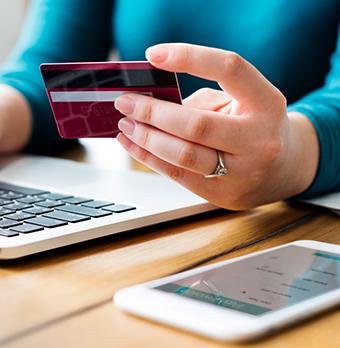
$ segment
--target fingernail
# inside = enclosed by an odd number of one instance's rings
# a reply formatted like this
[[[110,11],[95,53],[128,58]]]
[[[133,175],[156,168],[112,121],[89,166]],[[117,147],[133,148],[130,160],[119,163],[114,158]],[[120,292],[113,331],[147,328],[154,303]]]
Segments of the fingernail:
[[[135,127],[135,122],[127,118],[123,118],[118,122],[118,126],[119,130],[123,132],[124,134],[131,135],[133,134]]]
[[[154,46],[152,46],[146,50],[146,55],[147,59],[151,61],[151,62],[160,63],[164,62],[167,58],[169,54],[169,49],[164,47]]]
[[[117,109],[122,113],[126,115],[132,114],[134,110],[135,105],[135,101],[131,98],[126,96],[122,96],[118,98],[117,98],[114,105],[116,109]]]

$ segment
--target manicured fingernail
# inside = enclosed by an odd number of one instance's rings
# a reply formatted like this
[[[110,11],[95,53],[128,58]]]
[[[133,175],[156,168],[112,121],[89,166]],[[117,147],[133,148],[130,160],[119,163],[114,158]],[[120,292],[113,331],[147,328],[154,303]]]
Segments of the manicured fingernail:
[[[117,98],[114,105],[115,105],[115,108],[119,110],[121,112],[126,115],[132,114],[134,110],[135,105],[135,101],[131,98],[127,96],[122,96],[118,98]]]
[[[135,122],[127,118],[123,118],[119,121],[118,126],[119,130],[123,132],[124,134],[131,135],[133,134],[135,127]]]
[[[167,58],[169,54],[169,49],[164,47],[156,46],[152,46],[146,50],[146,55],[147,59],[151,61],[151,62],[160,63],[164,62]]]

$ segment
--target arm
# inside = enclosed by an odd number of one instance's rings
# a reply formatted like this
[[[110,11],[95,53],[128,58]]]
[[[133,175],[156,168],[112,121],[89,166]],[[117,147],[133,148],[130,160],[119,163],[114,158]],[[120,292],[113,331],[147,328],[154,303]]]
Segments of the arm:
[[[313,92],[289,107],[290,112],[298,112],[305,115],[316,131],[320,148],[320,153],[317,173],[311,186],[301,196],[305,198],[315,195],[333,191],[340,190],[340,26],[339,31],[337,48],[332,58],[332,66],[323,87]]]
[[[57,133],[44,88],[39,69],[40,63],[71,61],[91,61],[106,60],[112,43],[111,34],[111,25],[113,0],[101,0],[100,4],[94,0],[85,1],[81,0],[33,0],[19,42],[0,74],[0,136],[0,152],[12,152],[23,148],[27,151],[43,153],[59,150],[68,145],[70,141],[60,139]]]
[[[32,118],[30,108],[26,100],[23,95],[13,88],[5,85],[0,85],[0,154],[5,154],[22,149],[27,143],[31,132],[32,124]]]

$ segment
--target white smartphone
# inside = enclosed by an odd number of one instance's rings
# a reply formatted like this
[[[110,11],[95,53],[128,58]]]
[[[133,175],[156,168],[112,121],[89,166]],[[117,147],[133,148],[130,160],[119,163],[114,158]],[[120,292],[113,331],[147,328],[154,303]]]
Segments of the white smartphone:
[[[251,339],[293,323],[327,309],[340,303],[340,246],[313,241],[297,241],[281,246],[177,274],[139,285],[120,290],[114,296],[114,302],[121,309],[136,315],[164,323],[222,341],[239,341]]]

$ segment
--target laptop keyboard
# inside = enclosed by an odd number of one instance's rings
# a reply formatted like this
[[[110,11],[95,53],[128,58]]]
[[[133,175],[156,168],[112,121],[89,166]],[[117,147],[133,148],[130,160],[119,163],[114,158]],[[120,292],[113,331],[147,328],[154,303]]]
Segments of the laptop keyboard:
[[[136,209],[136,207],[127,205],[75,196],[56,193],[25,187],[0,182],[0,236],[5,237],[15,237],[23,234],[32,233],[84,221],[122,213]]]

